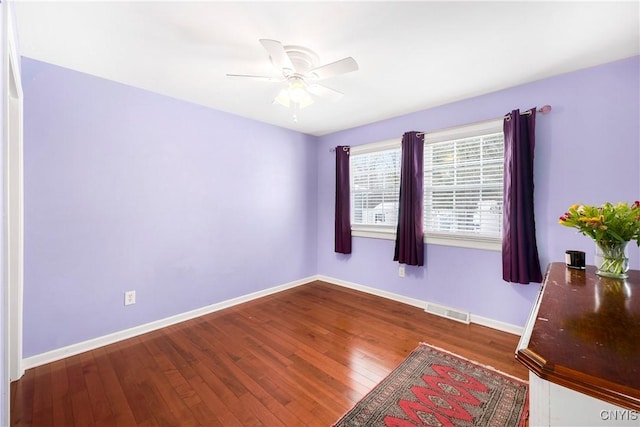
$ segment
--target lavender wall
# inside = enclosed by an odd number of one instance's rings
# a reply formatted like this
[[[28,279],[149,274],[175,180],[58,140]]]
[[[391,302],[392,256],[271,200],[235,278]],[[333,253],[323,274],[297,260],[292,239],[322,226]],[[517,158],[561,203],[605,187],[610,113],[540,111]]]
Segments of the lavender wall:
[[[573,203],[599,204],[605,201],[633,201],[640,198],[640,175],[638,169],[640,150],[639,109],[640,77],[639,56],[560,76],[329,135],[321,138],[318,147],[318,270],[322,274],[410,297],[434,302],[470,311],[474,314],[523,327],[540,285],[512,285],[501,281],[501,256],[499,252],[426,245],[425,267],[407,267],[406,278],[398,278],[398,264],[392,261],[394,246],[393,241],[354,237],[352,255],[346,256],[333,253],[333,234],[334,155],[328,150],[335,145],[358,145],[401,136],[405,131],[418,130],[430,131],[499,117],[515,108],[525,109],[546,104],[554,106],[551,114],[539,116],[536,127],[537,137],[535,176],[535,195],[538,244],[543,270],[551,262],[564,260],[565,249],[577,249],[587,251],[587,263],[593,263],[594,244],[587,238],[557,224],[557,218]],[[634,243],[630,249],[632,269],[640,267],[640,255]]]
[[[28,59],[23,59],[23,83],[25,94],[25,309],[24,353],[26,357],[316,274],[321,274],[407,296],[468,310],[475,314],[522,327],[540,286],[502,283],[499,252],[426,245],[426,267],[407,267],[407,278],[398,278],[392,241],[354,237],[352,256],[337,255],[333,253],[334,156],[328,149],[339,144],[357,145],[397,137],[407,130],[434,130],[498,117],[512,109],[552,104],[553,112],[539,118],[537,127],[536,176],[536,208],[540,254],[544,268],[551,261],[562,261],[565,248],[584,249],[592,263],[593,243],[556,222],[569,204],[638,199],[640,194],[639,153],[639,57],[585,70],[317,138],[285,130]],[[136,289],[138,304],[124,308],[123,291]],[[632,247],[632,268],[640,268],[640,254]]]
[[[307,277],[316,273],[316,191],[317,185],[316,138],[227,114],[26,58],[23,58],[25,175],[25,238],[24,353],[26,357]],[[122,295],[128,290],[137,290],[137,304],[125,308]]]

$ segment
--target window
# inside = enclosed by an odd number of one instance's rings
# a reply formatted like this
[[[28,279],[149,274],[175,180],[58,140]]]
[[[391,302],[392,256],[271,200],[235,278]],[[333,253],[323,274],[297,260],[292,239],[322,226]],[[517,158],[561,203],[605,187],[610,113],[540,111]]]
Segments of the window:
[[[501,244],[502,210],[503,204],[503,174],[504,140],[502,130],[502,120],[495,121],[426,134],[424,156],[424,230],[429,242],[498,249]]]
[[[425,134],[424,161],[424,223],[425,241],[429,243],[497,250],[501,250],[501,235],[503,196],[503,166],[504,146],[502,128],[502,119]],[[400,139],[351,147],[350,161],[352,212],[352,232],[354,236],[394,239],[397,224],[401,153]]]
[[[400,140],[391,140],[378,143],[352,147],[350,151],[350,160],[352,231],[356,235],[371,237],[382,237],[366,234],[373,232],[387,233],[392,237],[396,229],[400,180],[400,165],[401,157]],[[365,234],[357,234],[358,230]]]

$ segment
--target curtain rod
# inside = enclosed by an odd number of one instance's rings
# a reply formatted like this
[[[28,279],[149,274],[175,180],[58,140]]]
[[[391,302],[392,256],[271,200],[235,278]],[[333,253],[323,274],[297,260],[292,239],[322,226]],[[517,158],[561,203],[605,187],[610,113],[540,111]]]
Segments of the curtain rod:
[[[350,146],[343,146],[343,151],[348,151],[350,148]],[[336,150],[336,148],[330,148],[329,151],[331,152],[335,152]]]
[[[551,105],[547,104],[537,109],[537,112],[544,114],[549,113],[552,109]],[[521,113],[520,112],[520,116],[526,116],[531,114],[530,110],[525,112]],[[504,119],[510,119],[512,113],[508,113],[501,118]],[[420,132],[416,134],[419,136],[423,136],[427,133],[425,132]],[[482,122],[488,122],[493,121],[498,119],[490,119]],[[476,122],[479,123],[483,123],[481,122]]]
[[[544,114],[549,113],[552,109],[551,105],[547,104],[537,109],[537,112]],[[520,116],[524,116],[529,115],[532,113],[529,111],[525,111],[527,112],[520,113]],[[512,116],[510,112],[502,117],[504,119],[508,119]],[[427,133],[423,132],[420,132],[416,134],[419,136],[423,136]],[[335,152],[335,148],[330,148],[329,151],[331,152]],[[489,121],[498,120],[496,119],[490,119],[492,120],[487,120],[487,122]],[[343,148],[343,150],[347,151],[347,148]]]
[[[544,114],[545,114],[551,111],[552,109],[551,105],[547,104],[537,109],[537,112]],[[529,115],[532,113],[529,111],[527,111],[523,113],[520,113],[521,116],[525,115]],[[511,117],[511,113],[509,113],[502,117],[505,119],[507,119]]]

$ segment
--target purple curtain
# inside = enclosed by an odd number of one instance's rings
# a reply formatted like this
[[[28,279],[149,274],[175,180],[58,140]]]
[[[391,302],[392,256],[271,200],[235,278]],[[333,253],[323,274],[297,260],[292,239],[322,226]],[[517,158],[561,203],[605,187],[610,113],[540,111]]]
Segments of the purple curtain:
[[[416,132],[408,132],[403,135],[402,146],[401,181],[400,186],[398,220],[395,248],[394,260],[409,265],[424,266],[423,219],[423,158],[424,134]]]
[[[349,164],[349,153],[350,147],[346,146],[338,146],[335,148],[336,158],[336,163],[335,224],[335,252],[346,254],[351,254],[351,229],[350,206],[350,187]]]
[[[534,213],[534,191],[533,172],[534,160],[536,108],[521,115],[519,110],[514,110],[505,117],[503,126],[504,136],[504,193],[502,259],[503,263],[503,279],[508,282],[526,284],[533,282],[541,282],[542,278],[536,240]]]

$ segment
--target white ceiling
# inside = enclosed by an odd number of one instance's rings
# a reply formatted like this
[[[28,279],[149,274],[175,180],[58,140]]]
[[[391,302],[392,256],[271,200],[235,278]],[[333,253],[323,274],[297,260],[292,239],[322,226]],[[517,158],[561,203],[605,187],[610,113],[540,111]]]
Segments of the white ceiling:
[[[635,55],[640,53],[640,2],[456,2],[379,2],[219,2],[117,1],[103,2],[19,1],[14,3],[21,55],[275,125],[318,136],[361,125]],[[271,102],[283,84],[228,79],[226,73],[279,76],[259,42],[261,38],[277,39],[286,45],[301,45],[316,51],[322,65],[351,55],[359,64],[358,71],[321,81],[325,85],[346,94],[337,103],[322,99],[300,113],[298,123],[294,123],[288,110]]]

